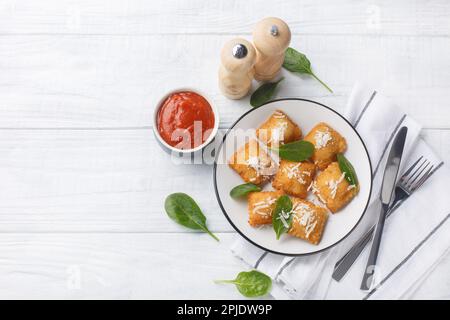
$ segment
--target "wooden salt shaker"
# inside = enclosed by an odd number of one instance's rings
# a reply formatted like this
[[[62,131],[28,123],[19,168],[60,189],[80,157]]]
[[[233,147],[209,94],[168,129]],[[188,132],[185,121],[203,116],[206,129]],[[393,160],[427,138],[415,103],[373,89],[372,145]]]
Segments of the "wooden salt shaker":
[[[270,17],[262,20],[256,24],[253,33],[253,41],[257,54],[257,60],[255,66],[255,79],[262,81],[266,81],[271,80],[276,77],[283,64],[285,51],[288,47],[291,39],[291,33],[287,24],[279,18]]]
[[[254,74],[254,65],[256,61],[256,52],[252,44],[244,39],[240,38],[236,38],[227,42],[222,49],[221,54],[221,65],[219,69],[219,86],[223,94],[230,99],[240,99],[248,93],[251,87]]]

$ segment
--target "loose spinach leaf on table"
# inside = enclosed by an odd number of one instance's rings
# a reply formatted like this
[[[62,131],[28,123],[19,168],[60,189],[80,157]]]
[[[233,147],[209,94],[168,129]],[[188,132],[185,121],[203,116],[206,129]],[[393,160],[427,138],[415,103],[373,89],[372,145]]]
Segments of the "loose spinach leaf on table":
[[[330,88],[321,80],[315,75],[311,68],[311,63],[306,55],[290,47],[286,51],[284,60],[283,67],[289,71],[296,73],[303,74],[309,74],[323,85],[329,92],[333,93],[332,89]]]
[[[295,141],[290,143],[284,144],[279,146],[279,148],[274,150],[278,151],[280,158],[287,160],[298,162],[303,161],[309,158],[313,155],[314,151],[314,145],[308,141],[301,140],[303,141]]]
[[[250,100],[250,104],[254,107],[258,107],[271,100],[272,97],[275,92],[275,90],[278,85],[283,79],[284,78],[282,78],[275,82],[270,82],[262,84],[251,96]]]
[[[184,193],[173,193],[166,198],[165,203],[165,209],[169,217],[173,220],[179,224],[191,229],[197,230],[201,230],[207,233],[216,240],[219,241],[219,240],[214,234],[210,232],[206,225],[206,218],[197,204],[190,196]]]
[[[276,234],[277,241],[282,234],[288,232],[292,224],[292,210],[293,204],[288,195],[283,195],[277,199],[275,208],[273,213],[272,220],[273,228]]]
[[[234,280],[216,280],[215,283],[226,283],[235,284],[240,293],[246,297],[258,297],[266,295],[270,290],[272,285],[272,281],[270,277],[263,273],[255,270],[245,272],[240,272]]]
[[[233,198],[237,198],[245,196],[250,193],[253,192],[257,192],[262,190],[260,187],[254,184],[250,183],[244,183],[246,184],[242,184],[235,187],[230,191],[230,196]]]
[[[337,157],[338,162],[340,169],[344,174],[345,172],[345,179],[351,184],[349,185],[354,185],[356,188],[358,185],[358,181],[357,176],[355,170],[353,166],[347,158],[342,154],[338,154]]]

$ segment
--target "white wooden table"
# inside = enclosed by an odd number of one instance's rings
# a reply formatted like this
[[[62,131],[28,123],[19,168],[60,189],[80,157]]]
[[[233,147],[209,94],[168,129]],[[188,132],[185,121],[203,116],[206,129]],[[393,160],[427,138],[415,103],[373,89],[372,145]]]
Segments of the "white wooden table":
[[[253,24],[265,16],[279,16],[289,23],[293,32],[292,45],[309,55],[316,73],[336,91],[329,95],[317,82],[288,74],[278,93],[279,97],[307,97],[342,110],[354,80],[369,80],[381,84],[381,89],[424,125],[423,136],[446,161],[450,163],[450,1],[282,1],[226,0],[214,1],[76,0],[45,0],[37,1],[1,0],[0,5],[0,244],[0,298],[241,298],[232,287],[214,285],[212,279],[233,277],[243,266],[228,252],[235,234],[220,211],[213,192],[211,166],[175,166],[159,148],[152,134],[151,117],[156,100],[169,89],[180,86],[194,86],[211,94],[221,113],[221,128],[225,129],[249,107],[248,100],[230,101],[221,96],[216,83],[219,51],[225,40],[238,35],[249,39]],[[206,235],[187,231],[170,221],[163,210],[164,197],[175,191],[186,191],[197,200],[207,216],[211,229],[222,239],[219,244]],[[411,297],[417,298],[450,298],[449,255],[436,268]]]

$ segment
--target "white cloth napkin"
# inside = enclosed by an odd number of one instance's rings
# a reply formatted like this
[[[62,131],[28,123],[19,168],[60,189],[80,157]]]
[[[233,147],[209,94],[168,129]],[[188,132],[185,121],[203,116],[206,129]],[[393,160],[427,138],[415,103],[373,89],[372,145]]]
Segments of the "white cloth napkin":
[[[405,298],[408,292],[446,252],[450,247],[450,202],[447,192],[447,187],[450,171],[419,136],[421,126],[379,93],[364,85],[356,84],[353,89],[344,115],[356,128],[366,144],[372,164],[374,177],[371,203],[362,221],[347,239],[334,248],[319,254],[299,258],[286,257],[265,252],[239,237],[232,246],[232,252],[249,266],[264,272],[273,278],[275,284],[271,294],[278,299],[390,299]],[[386,222],[383,238],[378,259],[375,283],[375,288],[370,293],[359,290],[370,246],[368,245],[345,277],[339,282],[332,280],[331,276],[336,262],[376,221],[379,211],[378,195],[380,190],[383,172],[390,144],[398,129],[403,126],[409,127],[400,173],[421,156],[430,160],[437,170],[424,185],[398,208]]]

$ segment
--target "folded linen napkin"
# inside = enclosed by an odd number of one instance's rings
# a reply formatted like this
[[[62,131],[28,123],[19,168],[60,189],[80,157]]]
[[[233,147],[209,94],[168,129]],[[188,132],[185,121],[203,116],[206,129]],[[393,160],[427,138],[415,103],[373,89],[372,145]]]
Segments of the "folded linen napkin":
[[[353,89],[344,115],[355,126],[365,143],[371,160],[374,179],[370,206],[361,222],[348,238],[335,247],[319,254],[299,258],[286,257],[265,252],[239,237],[231,248],[233,254],[245,262],[248,266],[266,273],[274,279],[274,287],[271,294],[278,299],[342,299],[403,298],[410,288],[421,279],[446,252],[450,246],[450,201],[443,192],[450,177],[450,171],[419,136],[421,126],[375,90],[357,83]],[[376,221],[379,211],[378,197],[385,164],[390,145],[398,129],[403,126],[409,127],[400,173],[420,156],[424,156],[432,162],[436,171],[430,179],[406,201],[387,219],[378,261],[376,284],[375,289],[368,293],[359,289],[370,246],[369,244],[349,272],[339,283],[331,279],[335,263]]]

